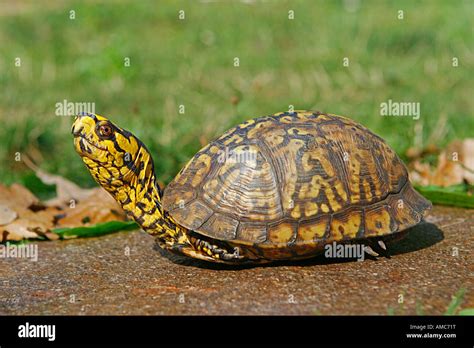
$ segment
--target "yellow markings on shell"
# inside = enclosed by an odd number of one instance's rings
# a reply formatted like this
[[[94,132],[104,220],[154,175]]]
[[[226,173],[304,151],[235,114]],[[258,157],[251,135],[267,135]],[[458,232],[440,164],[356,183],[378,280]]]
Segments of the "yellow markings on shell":
[[[298,205],[296,205],[292,210],[290,214],[291,217],[295,219],[299,219],[301,217],[300,206]]]
[[[218,140],[220,140],[224,139],[235,132],[237,128],[235,127],[230,129],[220,136]]]
[[[290,123],[294,122],[294,118],[290,116],[284,116],[279,119],[279,121],[282,123]]]
[[[373,186],[374,184],[375,197],[381,197],[382,195],[381,190],[380,192],[381,186],[381,184],[382,180],[372,180]],[[365,164],[369,167],[368,169],[370,173],[377,173],[377,171],[376,166],[374,161],[369,161]],[[369,185],[368,182],[367,180],[367,185]],[[366,155],[369,156],[369,154]]]
[[[335,172],[333,167],[327,156],[321,156],[319,159],[322,166],[324,170],[327,174],[330,178],[331,177],[335,176]]]
[[[350,198],[351,196],[351,203],[352,203],[356,204],[360,202],[360,192],[359,185],[360,169],[360,165],[359,161],[354,159],[350,161],[349,180],[349,186],[351,193]]]
[[[307,192],[310,190],[310,185],[307,183],[303,183],[300,187],[300,189],[298,193],[298,197],[300,200],[304,200],[306,197]]]
[[[283,129],[275,129],[270,132],[266,132],[262,135],[264,140],[268,145],[272,147],[280,144],[283,143],[284,139],[285,139],[286,133]]]
[[[302,157],[301,163],[305,172],[309,172],[315,167],[309,162],[313,160],[318,160],[323,168],[327,175],[331,177],[335,175],[334,169],[332,165],[329,161],[327,155],[322,147],[318,147],[310,152],[305,152]],[[320,181],[324,183],[325,182],[321,176],[314,175],[320,179]]]
[[[235,134],[231,136],[231,137],[224,141],[224,145],[228,145],[233,142],[235,142],[237,144],[242,142],[243,140],[243,138],[237,134]]]
[[[201,154],[196,160],[196,161],[195,165],[202,164],[199,169],[195,173],[191,182],[191,186],[194,187],[198,186],[202,181],[204,177],[208,172],[210,168],[211,157],[209,155],[205,154]]]
[[[240,130],[241,129],[244,129],[254,124],[255,122],[254,118],[249,120],[239,125]]]
[[[303,128],[302,128],[293,127],[288,129],[288,134],[293,135],[307,135],[312,134],[308,132]]]
[[[298,198],[302,200],[315,198],[319,195],[319,191],[321,187],[320,181],[321,183],[322,178],[318,176],[314,176],[311,181],[311,183],[305,183],[301,186],[298,194]]]
[[[214,146],[210,147],[209,152],[212,154],[216,154],[219,150],[219,148],[218,147],[213,145]]]
[[[189,176],[187,175],[181,175],[184,174],[190,168],[196,166],[198,163],[196,158],[194,158],[187,162],[187,163],[183,169],[177,174],[174,180],[174,182],[175,182],[180,185],[185,185],[186,181],[187,181]],[[203,154],[206,156],[209,156],[207,155]]]
[[[361,221],[361,212],[354,212],[350,213],[347,219],[341,220],[333,218],[331,222],[331,234],[335,240],[340,240],[344,237],[355,238],[360,227]]]
[[[209,142],[207,145],[206,145],[202,148],[201,149],[199,152],[203,153],[208,151],[211,145]]]
[[[367,226],[366,236],[374,236],[387,234],[390,230],[390,215],[386,209],[384,208],[375,211],[366,211],[366,228]]]
[[[218,174],[219,176],[224,175],[229,171],[233,170],[235,172],[236,166],[232,161],[224,161],[224,162],[219,169]],[[231,179],[236,179],[238,178],[235,176],[239,174],[237,173],[232,173],[228,175],[234,175],[234,178]],[[230,181],[231,178],[229,178]]]
[[[291,139],[290,138],[289,145],[291,147],[295,146],[296,148],[296,152],[302,147],[305,145],[304,141],[300,139],[293,139],[295,138]]]
[[[321,113],[318,117],[318,121],[320,122],[329,120],[333,119],[330,116],[322,114]]]
[[[322,203],[320,207],[322,212],[324,213],[328,213],[329,212],[329,208],[326,204]]]
[[[297,117],[298,119],[303,121],[306,122],[309,120],[312,121],[314,121],[314,118],[311,118],[309,117],[313,115],[313,112],[309,112],[305,110],[295,110],[296,113],[297,111]]]
[[[326,196],[331,207],[333,211],[337,211],[341,209],[341,205],[340,204],[336,199],[334,194],[331,188],[326,188],[325,191]]]
[[[347,201],[347,193],[345,189],[344,188],[341,183],[339,183],[335,185],[336,192],[340,195],[339,196],[345,201]]]
[[[319,191],[321,188],[321,182],[323,182],[323,179],[319,176],[316,175],[312,177],[311,182],[309,185],[306,184],[302,186],[298,196],[302,199],[312,199],[318,197],[319,193]]]
[[[193,196],[193,192],[191,191],[187,191],[185,192],[181,192],[179,196],[177,196],[175,200],[175,204],[179,206],[182,203],[188,202]]]
[[[305,203],[305,215],[306,217],[310,217],[316,215],[318,212],[318,208],[317,204],[311,201],[309,201]]]
[[[247,158],[240,156],[239,158],[239,155],[248,154],[252,154],[250,153],[256,154],[258,150],[259,149],[254,146],[250,145],[243,145],[235,147],[230,151],[232,151],[232,155],[235,156],[235,160],[238,162],[244,162]]]
[[[205,192],[214,191],[219,185],[219,184],[218,180],[214,178],[215,179],[210,180],[206,182],[203,188],[204,188]]]
[[[315,222],[306,224],[300,224],[298,231],[298,239],[305,241],[312,241],[318,238],[323,238],[327,228],[328,217],[324,219],[321,219]]]
[[[181,175],[181,173],[178,173],[173,181],[180,185],[184,185],[186,183],[187,179],[185,175]],[[187,169],[189,165],[189,162],[188,165],[186,165],[185,169]],[[184,174],[184,171],[183,172]]]
[[[292,239],[294,231],[293,225],[292,225],[288,223],[282,223],[282,224],[269,228],[268,235],[270,241],[276,244],[285,243],[287,243]]]
[[[261,129],[272,124],[272,122],[270,121],[262,121],[264,122],[256,123],[254,127],[248,131],[247,136],[250,139],[255,138],[260,136]]]
[[[372,200],[372,193],[370,187],[369,182],[368,180],[364,178],[362,182],[363,182],[363,187],[366,197],[367,200],[370,201]]]
[[[296,157],[299,150],[304,146],[304,142],[299,139],[290,139],[288,146],[282,148],[280,154],[283,160],[281,164],[286,170],[285,176],[292,179],[288,181],[287,179],[284,187],[282,191],[282,201],[283,211],[287,212],[295,207],[294,197],[296,190],[296,179],[298,176],[298,172],[296,164]]]

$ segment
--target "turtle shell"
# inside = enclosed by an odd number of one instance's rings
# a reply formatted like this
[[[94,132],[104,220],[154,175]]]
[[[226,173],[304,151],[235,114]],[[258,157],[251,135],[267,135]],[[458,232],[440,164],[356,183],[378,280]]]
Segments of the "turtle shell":
[[[345,117],[315,112],[298,111],[290,113],[282,113],[250,120],[233,128],[200,150],[185,166],[164,191],[163,206],[177,222],[188,229],[208,237],[238,245],[250,245],[257,249],[262,248],[280,250],[296,246],[304,246],[307,252],[329,242],[386,235],[403,230],[418,223],[431,204],[413,189],[408,179],[407,169],[393,150],[379,137],[361,125]]]

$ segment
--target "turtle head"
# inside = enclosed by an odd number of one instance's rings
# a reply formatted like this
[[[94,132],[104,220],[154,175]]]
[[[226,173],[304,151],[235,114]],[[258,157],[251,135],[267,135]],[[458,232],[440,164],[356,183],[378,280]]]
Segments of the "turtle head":
[[[74,137],[74,143],[75,149],[81,157],[96,181],[108,191],[112,193],[117,191],[117,189],[124,186],[130,186],[137,190],[142,186],[149,184],[150,180],[154,180],[153,162],[150,154],[142,142],[131,133],[119,127],[106,118],[102,116],[90,113],[82,113],[76,117],[72,127],[72,133]]]

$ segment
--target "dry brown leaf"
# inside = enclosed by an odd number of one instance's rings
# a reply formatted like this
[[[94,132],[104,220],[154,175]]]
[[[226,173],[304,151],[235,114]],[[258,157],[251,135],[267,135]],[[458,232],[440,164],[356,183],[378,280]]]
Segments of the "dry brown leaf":
[[[0,184],[0,190],[1,194],[0,199],[1,203],[0,205],[5,213],[4,217],[8,214],[10,219],[4,219],[0,224],[0,242],[7,240],[12,240],[16,241],[28,238],[37,238],[49,232],[54,226],[56,222],[55,216],[62,210],[58,208],[44,206],[29,190],[22,186],[14,183],[11,187],[6,187]]]
[[[3,208],[4,212],[9,211],[10,219],[5,219],[0,225],[0,241],[7,240],[20,240],[26,238],[37,238],[39,235],[31,229],[38,228],[40,231],[48,229],[53,226],[51,225],[45,224],[44,218],[35,221],[35,219],[30,220],[31,213],[34,214],[30,207],[37,207],[39,204],[39,200],[28,190],[22,186],[14,183],[11,187],[6,187],[0,184],[0,203]]]
[[[8,205],[0,204],[0,225],[5,225],[10,223],[15,220],[18,216],[17,212],[13,210],[10,207],[6,206]]]
[[[26,156],[24,156],[24,161],[27,166],[34,171],[36,175],[44,184],[51,185],[56,185],[56,191],[57,197],[44,202],[45,205],[50,206],[61,206],[65,204],[69,204],[71,200],[78,201],[84,200],[94,193],[94,189],[85,189],[80,187],[74,183],[60,176],[51,174],[44,171],[39,168]]]
[[[9,208],[19,213],[28,209],[28,207],[34,206],[39,204],[39,199],[35,196],[26,188],[18,184],[12,184],[9,188],[0,184],[0,204]]]
[[[54,228],[86,226],[109,221],[126,220],[126,215],[114,199],[101,188],[83,189],[63,178],[40,171],[36,171],[42,181],[48,184],[56,184],[59,196],[47,202],[42,202],[23,186],[17,184],[7,187],[0,184],[0,242],[13,241],[43,237],[53,240],[60,237],[50,231]]]
[[[436,168],[432,168],[428,163],[422,163],[420,159],[414,160],[410,165],[410,178],[415,182],[423,186],[430,185],[435,185],[444,187],[459,184],[465,182],[470,184],[474,184],[474,139],[466,139],[462,141],[456,140],[449,144],[446,149],[442,151],[438,156],[438,162]]]
[[[93,225],[102,222],[117,220],[125,220],[126,216],[122,209],[110,195],[102,189],[96,187],[88,198],[80,202],[75,208],[67,207],[63,212],[66,216],[58,220],[57,227],[73,227],[87,225]]]
[[[40,226],[27,220],[22,219],[18,219],[7,225],[0,227],[0,241],[16,241],[33,238],[38,238],[39,234],[30,230],[32,228],[37,228],[45,230],[45,226]]]

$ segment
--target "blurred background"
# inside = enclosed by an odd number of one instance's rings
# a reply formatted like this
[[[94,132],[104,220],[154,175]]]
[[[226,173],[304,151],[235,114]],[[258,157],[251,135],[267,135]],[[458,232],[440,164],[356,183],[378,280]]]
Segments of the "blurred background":
[[[312,109],[351,117],[381,136],[406,160],[407,149],[432,145],[443,147],[454,139],[462,139],[472,134],[474,127],[473,69],[474,65],[472,19],[473,1],[465,1],[242,1],[28,1],[0,0],[0,182],[7,184],[28,179],[34,174],[22,162],[14,160],[17,154],[25,155],[44,170],[66,177],[83,186],[94,186],[91,177],[74,151],[70,130],[73,118],[55,115],[57,102],[94,102],[96,113],[104,115],[141,138],[154,155],[158,177],[164,183],[169,182],[184,164],[203,146],[229,128],[247,119],[287,110],[291,104],[296,109]],[[420,102],[421,118],[380,116],[380,104],[389,101]],[[344,58],[348,58],[350,65],[344,66]],[[453,66],[453,58],[458,59],[458,66]]]

